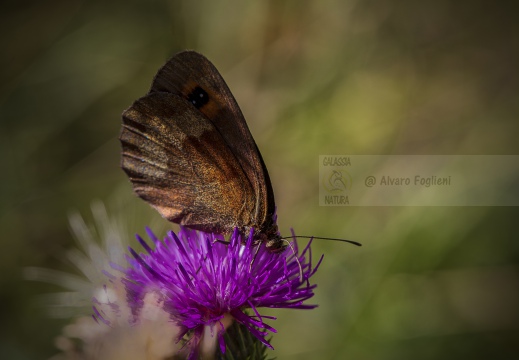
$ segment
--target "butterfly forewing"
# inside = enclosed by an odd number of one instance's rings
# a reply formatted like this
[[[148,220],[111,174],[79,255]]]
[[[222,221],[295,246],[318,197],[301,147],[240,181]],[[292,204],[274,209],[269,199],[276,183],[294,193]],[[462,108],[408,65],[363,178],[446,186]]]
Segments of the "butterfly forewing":
[[[268,173],[260,153],[250,132],[240,109],[230,90],[221,75],[212,63],[202,55],[193,51],[186,51],[178,54],[170,60],[160,69],[153,82],[150,92],[168,92],[176,94],[190,102],[206,117],[212,122],[225,140],[228,146],[236,157],[244,171],[256,194],[257,204],[255,211],[256,223],[262,223],[272,216],[275,210],[273,191]]]

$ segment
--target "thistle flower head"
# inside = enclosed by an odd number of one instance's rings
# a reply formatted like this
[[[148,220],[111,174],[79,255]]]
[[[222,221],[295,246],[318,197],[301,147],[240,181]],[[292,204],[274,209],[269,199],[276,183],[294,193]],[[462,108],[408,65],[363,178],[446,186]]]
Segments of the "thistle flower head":
[[[179,339],[188,334],[192,335],[189,341],[192,351],[192,358],[196,357],[197,349],[205,328],[216,329],[221,350],[225,351],[223,336],[229,318],[233,319],[244,326],[256,337],[267,346],[272,348],[266,339],[269,332],[277,332],[264,321],[276,318],[260,315],[258,307],[312,309],[317,305],[308,305],[304,302],[314,295],[313,290],[316,286],[310,284],[309,279],[316,271],[322,259],[313,267],[311,261],[310,242],[300,254],[296,242],[283,253],[274,254],[268,251],[263,244],[253,247],[253,231],[247,236],[241,235],[236,229],[230,237],[228,244],[222,242],[220,236],[196,231],[182,227],[178,235],[170,231],[162,242],[148,228],[146,232],[155,245],[153,250],[141,237],[137,237],[146,252],[139,254],[130,248],[133,258],[128,258],[130,266],[126,268],[114,266],[117,270],[123,271],[128,303],[134,312],[138,313],[143,305],[143,300],[149,292],[160,294],[164,302],[164,309],[169,313],[172,320],[180,329]]]

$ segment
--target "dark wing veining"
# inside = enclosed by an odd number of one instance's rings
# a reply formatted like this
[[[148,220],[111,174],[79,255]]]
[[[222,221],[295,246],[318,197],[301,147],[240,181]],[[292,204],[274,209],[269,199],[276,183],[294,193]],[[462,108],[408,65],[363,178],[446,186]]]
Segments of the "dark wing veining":
[[[257,204],[256,197],[257,189],[249,181],[248,175],[223,136],[208,119],[182,97],[166,92],[153,92],[138,100],[123,113],[123,125],[120,137],[123,149],[122,158],[122,166],[132,182],[135,192],[159,211],[161,215],[171,221],[207,232],[228,233],[235,227],[254,226],[253,214]]]

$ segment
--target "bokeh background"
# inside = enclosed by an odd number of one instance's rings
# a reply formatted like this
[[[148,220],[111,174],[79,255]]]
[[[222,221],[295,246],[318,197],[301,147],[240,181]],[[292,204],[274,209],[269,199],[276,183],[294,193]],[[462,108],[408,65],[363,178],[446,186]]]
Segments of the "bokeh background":
[[[277,199],[280,229],[287,235],[291,226],[300,234],[350,238],[364,243],[362,248],[322,241],[314,242],[314,254],[325,253],[325,260],[315,279],[319,285],[314,301],[321,306],[313,311],[269,311],[280,318],[271,324],[280,332],[272,338],[278,359],[488,359],[510,358],[519,353],[519,209],[515,207],[318,207],[318,156],[328,154],[519,154],[519,15],[514,2],[466,1],[302,1],[109,1],[50,0],[2,2],[0,16],[1,39],[0,130],[1,171],[0,202],[0,358],[5,359],[44,359],[56,353],[53,340],[69,320],[49,317],[39,297],[60,290],[58,286],[24,280],[23,268],[34,266],[79,273],[63,254],[75,246],[66,216],[74,209],[91,222],[90,204],[97,198],[105,203],[109,212],[126,219],[128,233],[142,232],[146,223],[168,229],[169,225],[133,195],[124,173],[119,168],[120,113],[148,90],[156,70],[175,52],[188,48],[204,53],[220,70],[239,103],[269,169]]]

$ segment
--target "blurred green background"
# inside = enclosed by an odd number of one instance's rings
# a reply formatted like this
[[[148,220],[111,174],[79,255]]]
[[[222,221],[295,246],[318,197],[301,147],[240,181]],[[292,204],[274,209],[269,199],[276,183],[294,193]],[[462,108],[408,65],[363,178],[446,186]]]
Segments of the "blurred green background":
[[[91,220],[90,205],[95,198],[105,202],[110,212],[128,218],[128,233],[141,232],[147,222],[170,226],[133,195],[124,173],[119,168],[120,113],[148,90],[155,73],[172,54],[187,48],[202,52],[217,66],[237,99],[269,169],[276,195],[281,233],[288,234],[291,226],[300,234],[350,238],[364,243],[362,248],[322,241],[314,242],[314,254],[325,253],[325,260],[315,278],[319,286],[314,301],[321,306],[313,311],[266,311],[280,317],[270,323],[280,332],[272,338],[278,359],[465,359],[510,358],[519,353],[519,266],[518,207],[318,207],[318,156],[328,154],[519,154],[519,14],[514,2],[454,1],[249,1],[103,1],[51,0],[1,2],[0,143],[1,152],[0,221],[0,358],[5,359],[44,359],[57,352],[52,343],[68,320],[49,318],[38,297],[61,289],[57,286],[23,280],[22,268],[32,265],[78,273],[64,258],[65,251],[75,246],[66,215],[74,209]]]

